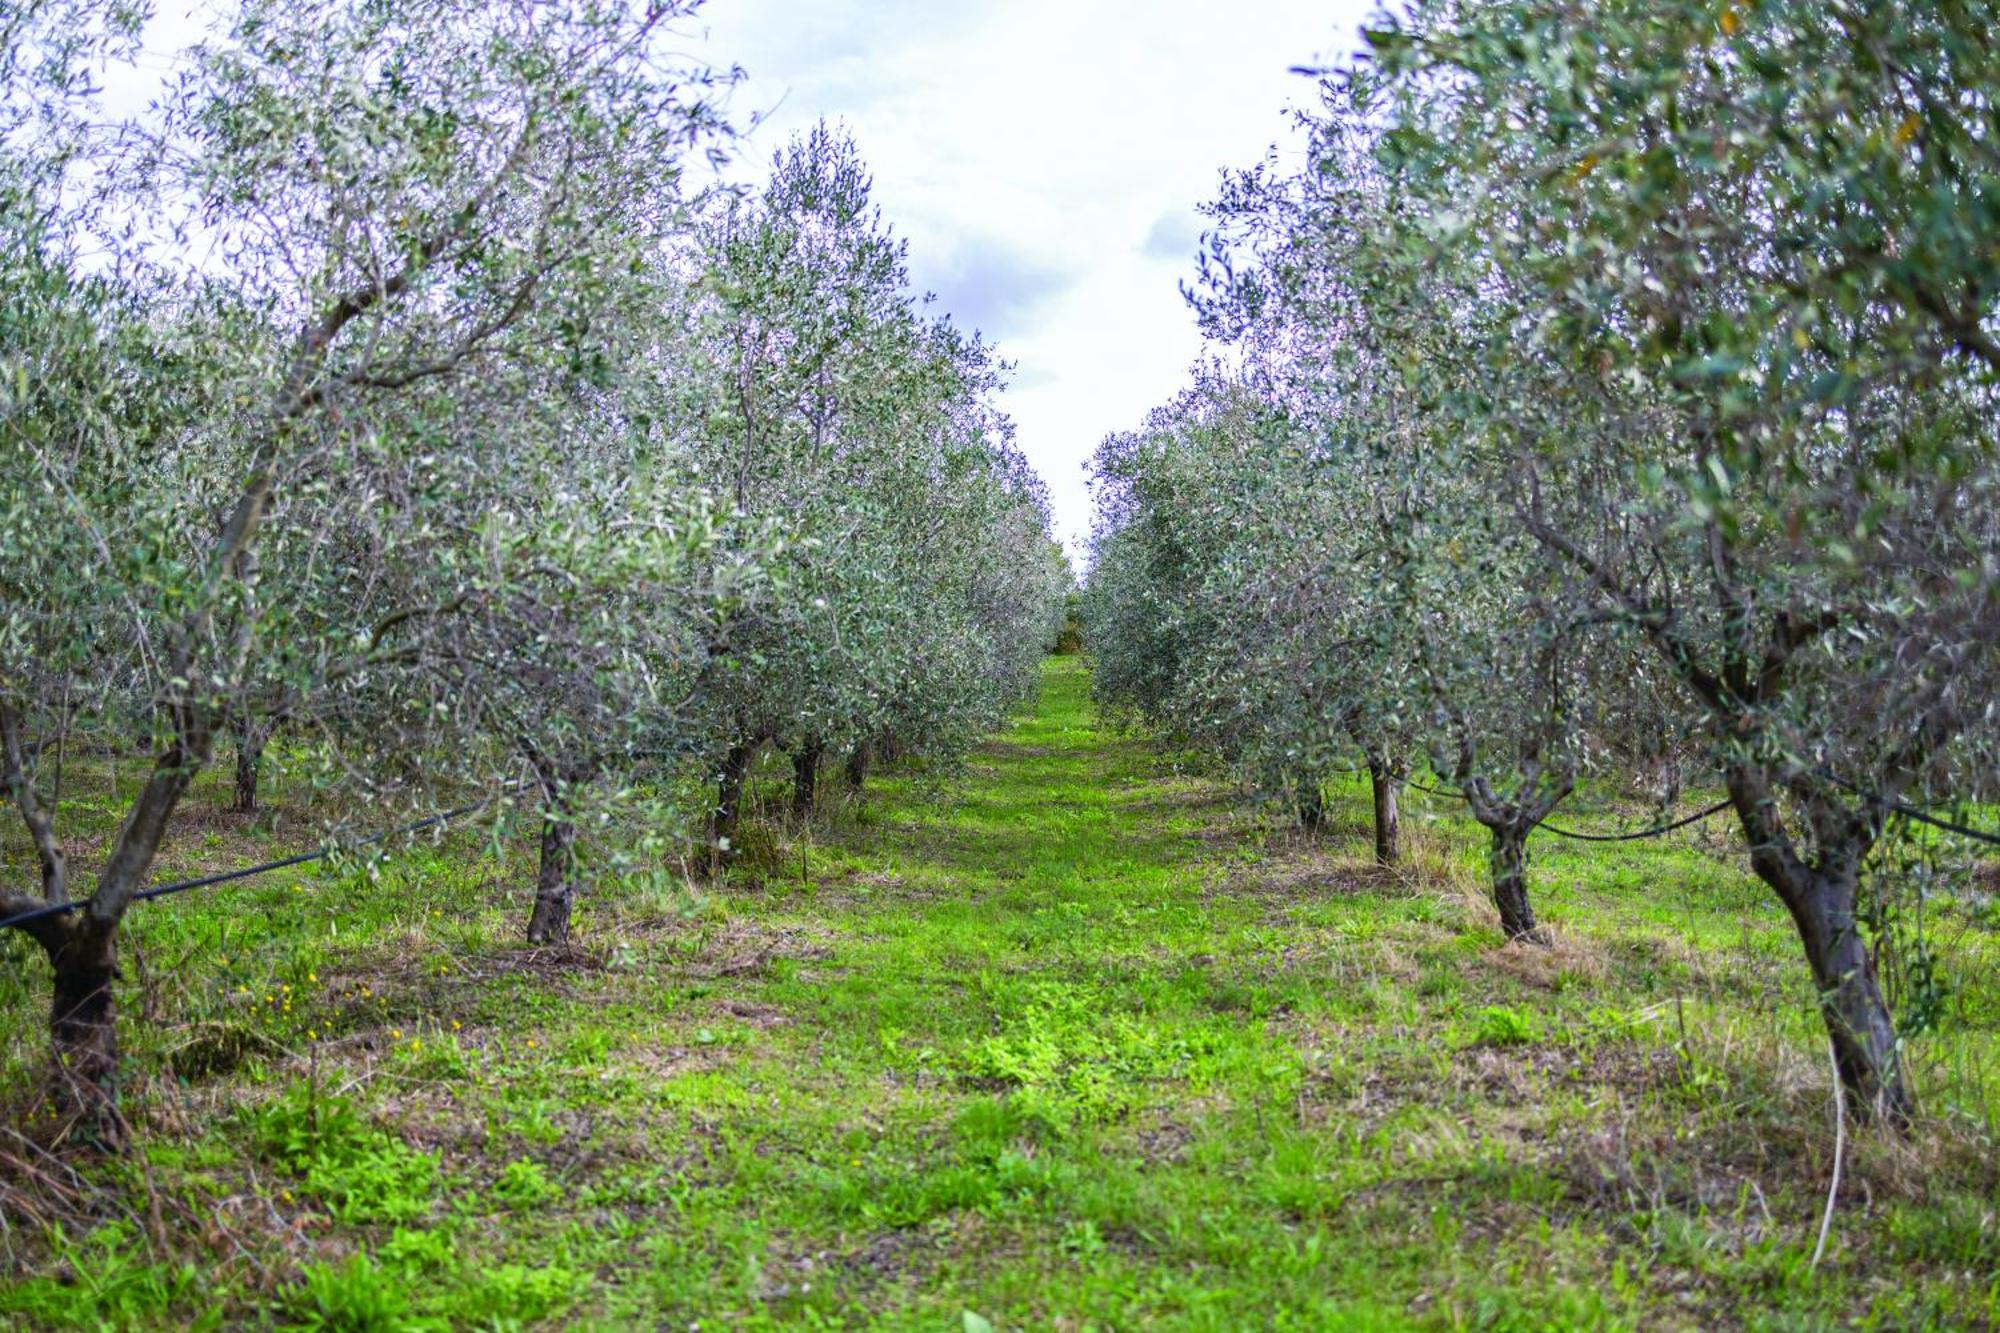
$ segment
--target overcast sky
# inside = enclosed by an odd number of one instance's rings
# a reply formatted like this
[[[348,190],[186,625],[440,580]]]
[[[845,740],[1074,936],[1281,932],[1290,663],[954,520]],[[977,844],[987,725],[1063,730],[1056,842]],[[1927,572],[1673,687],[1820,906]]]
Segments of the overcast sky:
[[[1177,284],[1190,274],[1201,222],[1195,208],[1213,194],[1222,167],[1250,165],[1287,133],[1285,108],[1311,95],[1309,80],[1288,71],[1350,52],[1374,0],[977,0],[714,0],[683,28],[702,56],[747,72],[731,103],[736,121],[766,112],[731,175],[757,173],[788,137],[823,117],[851,131],[874,174],[877,202],[910,245],[913,279],[961,323],[981,329],[1017,367],[1005,400],[1025,452],[1049,484],[1059,536],[1079,555],[1090,517],[1082,465],[1106,432],[1131,427],[1178,388],[1200,344]],[[112,100],[142,103],[167,65],[162,57],[195,39],[218,6],[198,0],[159,0],[137,86],[110,89]]]
[[[1082,465],[1106,432],[1132,426],[1179,387],[1200,343],[1177,284],[1191,272],[1201,221],[1195,207],[1212,196],[1222,167],[1250,165],[1286,134],[1285,107],[1312,94],[1309,82],[1288,70],[1351,51],[1373,0],[884,0],[712,0],[701,21],[713,58],[742,64],[749,78],[733,99],[737,112],[770,111],[749,155],[761,164],[785,138],[822,117],[846,124],[873,170],[877,197],[892,224],[910,240],[913,275],[961,323],[981,328],[1018,367],[1005,399],[1023,448],[1050,486],[1059,533],[1078,554],[1090,517]]]

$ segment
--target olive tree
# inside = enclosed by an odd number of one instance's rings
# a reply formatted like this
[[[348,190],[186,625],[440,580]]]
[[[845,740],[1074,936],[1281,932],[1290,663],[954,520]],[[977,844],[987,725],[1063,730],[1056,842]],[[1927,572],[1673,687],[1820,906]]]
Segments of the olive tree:
[[[992,401],[1001,372],[984,341],[932,316],[908,286],[906,250],[870,199],[870,181],[853,142],[822,127],[780,150],[764,190],[715,202],[682,262],[694,300],[681,316],[686,343],[659,347],[659,449],[728,498],[745,522],[782,524],[787,545],[773,572],[788,593],[736,618],[711,646],[709,683],[702,696],[713,725],[713,864],[720,868],[735,836],[746,780],[759,753],[774,742],[793,754],[795,813],[811,814],[823,755],[849,751],[851,773],[864,774],[868,747],[962,748],[1021,690],[1044,637],[1045,604],[1060,596],[1046,559],[1046,510]],[[999,594],[1008,582],[1032,592],[1024,599]]]
[[[66,1097],[114,1138],[117,1058],[112,1002],[119,924],[146,880],[171,818],[274,643],[266,608],[285,607],[294,581],[314,578],[305,531],[335,507],[364,526],[376,496],[437,471],[453,486],[480,476],[410,425],[412,397],[507,395],[520,382],[507,368],[563,354],[548,330],[581,327],[663,218],[679,158],[714,127],[701,70],[680,71],[660,54],[659,31],[680,6],[506,5],[461,1],[427,6],[246,4],[190,60],[161,112],[87,144],[88,168],[56,182],[28,180],[34,207],[9,214],[8,283],[39,301],[33,321],[12,326],[7,379],[28,388],[10,398],[1,443],[9,479],[0,528],[8,596],[0,633],[0,691],[9,793],[37,845],[43,893],[6,895],[3,910],[21,920],[53,964],[52,1035]],[[153,758],[86,900],[72,904],[55,811],[42,801],[28,741],[76,695],[127,698]],[[327,674],[394,679],[454,597],[449,587],[363,624],[342,616],[317,623],[323,648],[285,650]],[[384,523],[370,535],[391,546],[424,533]],[[9,56],[9,80],[36,77],[27,60]],[[47,49],[47,30],[9,38]],[[473,446],[504,452],[506,435]]]
[[[1605,3],[1584,11],[1531,2],[1419,6],[1373,35],[1374,62],[1326,82],[1331,121],[1374,125],[1375,156],[1397,183],[1401,221],[1378,236],[1375,249],[1470,271],[1487,317],[1467,333],[1485,370],[1470,391],[1431,409],[1486,450],[1465,460],[1518,530],[1571,570],[1601,617],[1648,643],[1711,749],[1745,836],[1751,866],[1793,917],[1840,1069],[1857,1109],[1902,1119],[1914,1104],[1859,913],[1867,858],[1905,798],[1983,792],[1993,770],[1992,676],[2000,624],[1994,552],[1993,305],[1991,95],[1996,83],[1988,7],[1762,5],[1753,10]]]

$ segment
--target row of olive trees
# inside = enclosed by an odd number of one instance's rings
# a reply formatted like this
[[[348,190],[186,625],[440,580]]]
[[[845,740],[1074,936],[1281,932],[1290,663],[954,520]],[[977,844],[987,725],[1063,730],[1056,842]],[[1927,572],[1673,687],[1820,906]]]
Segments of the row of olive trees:
[[[1324,76],[1305,170],[1258,169],[1229,178],[1219,201],[1198,306],[1231,363],[1137,434],[1102,450],[1092,628],[1105,696],[1221,746],[1269,785],[1313,790],[1328,765],[1359,754],[1401,773],[1420,754],[1492,832],[1494,894],[1509,936],[1535,935],[1523,872],[1525,840],[1593,765],[1635,770],[1695,746],[1734,808],[1749,862],[1794,921],[1844,1081],[1858,1107],[1900,1120],[1914,1105],[1863,923],[1893,885],[1866,872],[1902,804],[1993,795],[2000,632],[2000,469],[1993,396],[2000,192],[1992,6],[1627,4],[1483,0],[1419,6],[1370,36],[1370,55]]]
[[[729,144],[716,99],[728,81],[670,54],[689,0],[239,6],[146,114],[107,124],[92,93],[137,56],[133,7],[82,0],[32,0],[0,18],[0,772],[40,880],[0,894],[51,963],[56,1089],[106,1137],[115,1137],[117,936],[192,783],[233,741],[238,805],[253,806],[265,753],[365,825],[381,826],[467,789],[512,790],[542,847],[531,939],[562,940],[585,863],[577,830],[616,806],[657,841],[704,824],[718,866],[727,853],[749,761],[771,741],[791,749],[806,805],[823,754],[846,754],[858,780],[871,747],[951,751],[1025,690],[1058,619],[1066,573],[1047,535],[1046,503],[992,404],[998,368],[980,341],[933,317],[908,293],[901,249],[873,211],[853,147],[822,131],[781,154],[768,189],[746,195],[688,182]],[[58,787],[64,754],[129,755],[136,743],[150,767],[109,845],[86,874]]]

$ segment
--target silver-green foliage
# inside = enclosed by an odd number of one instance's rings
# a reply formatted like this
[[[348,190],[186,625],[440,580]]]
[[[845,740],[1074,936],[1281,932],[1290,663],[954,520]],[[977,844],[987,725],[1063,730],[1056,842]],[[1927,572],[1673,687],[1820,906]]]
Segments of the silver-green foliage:
[[[1992,109],[2000,89],[1991,6],[1478,2],[1417,4],[1369,36],[1370,52],[1324,79],[1305,170],[1234,176],[1220,198],[1203,314],[1244,363],[1265,406],[1310,441],[1304,467],[1259,462],[1291,479],[1251,493],[1213,476],[1172,503],[1184,513],[1217,498],[1227,517],[1203,519],[1198,575],[1159,558],[1140,509],[1110,507],[1093,581],[1107,685],[1154,705],[1206,674],[1247,710],[1269,710],[1272,686],[1315,679],[1301,664],[1341,664],[1339,691],[1414,722],[1440,768],[1469,788],[1497,764],[1520,778],[1575,769],[1617,744],[1629,762],[1697,737],[1735,806],[1751,864],[1796,921],[1843,1076],[1860,1106],[1903,1116],[1912,1103],[1861,920],[1894,885],[1864,874],[1899,802],[1991,795],[2000,622],[1993,330],[2000,188]],[[1270,664],[1272,598],[1257,582],[1303,551],[1341,544],[1376,553],[1360,579],[1321,594],[1361,613],[1328,618],[1293,664]],[[1277,493],[1292,526],[1230,555],[1257,526],[1249,496]],[[1355,624],[1387,654],[1354,660]],[[1338,564],[1311,556],[1329,585]]]
[[[92,106],[92,69],[132,58],[138,15],[121,5],[45,0],[0,17],[0,712],[6,793],[37,847],[41,891],[0,893],[5,915],[88,900],[25,924],[55,964],[55,1039],[81,1104],[109,1134],[116,933],[187,789],[229,735],[250,760],[282,728],[289,765],[388,821],[452,788],[533,774],[547,889],[567,903],[582,803],[647,800],[648,824],[672,828],[674,781],[751,733],[837,745],[883,732],[948,749],[962,745],[1025,688],[1064,588],[1040,494],[993,402],[999,368],[980,339],[927,316],[905,291],[902,251],[872,211],[854,150],[822,134],[788,152],[762,196],[685,189],[685,161],[728,140],[711,95],[724,80],[673,55],[667,30],[690,3],[245,3],[184,60],[157,108],[107,127]],[[138,744],[151,768],[92,884],[74,877],[64,851],[53,755]]]

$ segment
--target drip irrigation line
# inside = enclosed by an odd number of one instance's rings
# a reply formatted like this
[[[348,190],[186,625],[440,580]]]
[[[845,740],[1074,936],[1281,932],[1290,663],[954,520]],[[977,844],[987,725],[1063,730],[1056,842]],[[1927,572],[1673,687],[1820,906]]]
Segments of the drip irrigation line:
[[[1537,826],[1558,836],[1581,841],[1604,842],[1628,841],[1658,836],[1710,817],[1733,804],[1731,800],[1724,800],[1685,818],[1657,828],[1621,834],[1590,834],[1567,830],[1545,823]],[[2000,835],[1935,815],[1898,799],[1885,803],[1892,811],[1917,822],[1989,845],[2000,846]],[[1829,773],[1824,776],[1836,785],[1858,795],[1872,798],[1875,794],[1860,786]],[[1427,794],[1463,800],[1463,793],[1436,789],[1411,781],[1406,786]]]
[[[1614,842],[1644,839],[1659,836],[1705,819],[1731,806],[1732,801],[1725,799],[1689,816],[1665,825],[1633,832],[1614,834],[1591,834],[1567,830],[1545,823],[1537,826],[1560,837],[1581,841],[1600,842]]]
[[[2000,846],[2000,835],[1932,815],[1897,798],[1887,803],[1890,809],[1917,822],[1991,845]],[[1834,784],[1860,796],[1875,799],[1876,794],[1854,783],[1845,780],[1832,773],[1821,770],[1823,775]]]
[[[310,851],[251,867],[179,881],[143,890],[133,895],[133,901],[146,901],[253,877],[323,859],[343,850],[354,850],[441,825],[484,809],[502,796],[510,795],[526,786],[526,782],[517,782],[497,795],[428,816],[369,836],[350,843],[328,842]],[[15,927],[38,920],[79,910],[88,904],[89,898],[40,907],[0,920],[0,929]]]
[[[1536,824],[1536,828],[1566,839],[1591,842],[1617,842],[1647,839],[1660,836],[1706,819],[1731,806],[1732,802],[1726,799],[1681,819],[1661,826],[1629,832],[1610,834],[1595,834],[1569,830],[1544,822]],[[1426,794],[1454,799],[1463,799],[1463,792],[1439,790],[1409,780],[1405,786]]]
[[[1897,813],[1921,823],[1990,845],[2000,846],[2000,835],[1985,831],[1933,816],[1896,800],[1891,806]]]

